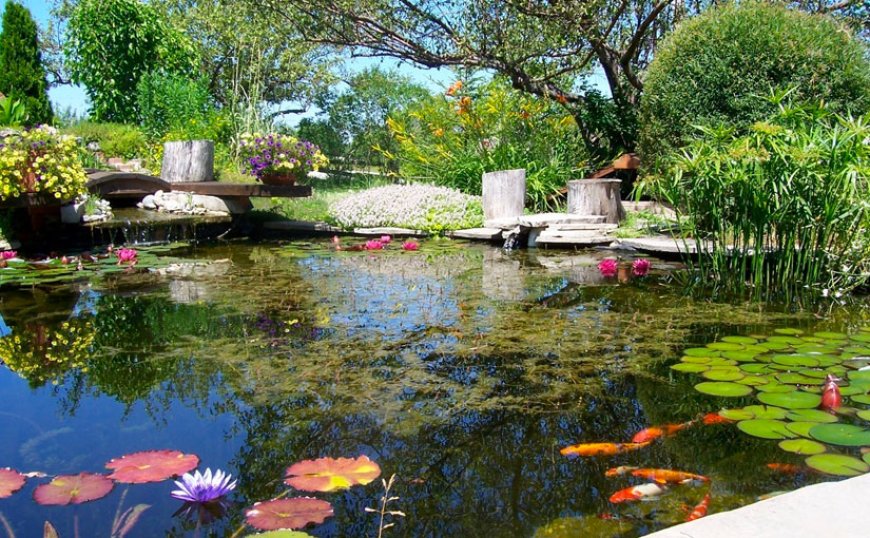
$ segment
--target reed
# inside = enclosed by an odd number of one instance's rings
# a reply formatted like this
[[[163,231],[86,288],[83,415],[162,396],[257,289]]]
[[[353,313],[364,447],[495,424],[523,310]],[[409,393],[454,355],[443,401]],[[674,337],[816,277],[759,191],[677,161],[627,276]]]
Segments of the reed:
[[[823,292],[846,292],[866,284],[870,275],[870,242],[868,238],[868,180],[870,173],[870,116],[856,117],[833,115],[821,105],[791,104],[779,100],[777,113],[741,132],[721,127],[700,127],[701,135],[673,160],[671,172],[652,184],[660,197],[672,203],[681,218],[683,235],[701,240],[701,255],[688,262],[697,282],[721,292],[750,293],[757,299],[800,293],[807,289]]]

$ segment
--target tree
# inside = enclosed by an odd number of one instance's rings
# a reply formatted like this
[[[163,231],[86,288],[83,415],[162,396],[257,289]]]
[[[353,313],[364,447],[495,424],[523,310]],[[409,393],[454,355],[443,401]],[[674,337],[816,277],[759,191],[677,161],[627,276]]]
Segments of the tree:
[[[16,2],[9,0],[5,5],[0,36],[0,92],[12,101],[20,101],[24,106],[28,116],[25,125],[47,124],[53,122],[53,111],[47,95],[46,73],[42,63],[37,34],[37,27],[29,11],[24,7]]]
[[[288,24],[295,24],[312,43],[356,48],[359,54],[400,58],[427,67],[453,66],[497,71],[507,77],[515,88],[555,100],[571,110],[581,127],[590,148],[607,152],[634,147],[636,133],[634,115],[643,87],[642,73],[651,59],[658,41],[681,20],[705,9],[713,0],[564,0],[557,2],[543,0],[331,0],[247,0],[284,16]],[[582,81],[596,68],[605,75],[612,98],[606,103]],[[862,0],[801,0],[805,7],[818,10],[841,10],[863,5]],[[616,121],[596,124],[597,115],[587,111],[606,104],[616,110],[604,112],[615,117]]]
[[[325,155],[330,158],[331,165],[335,166],[336,160],[344,157],[346,147],[339,132],[334,129],[327,120],[321,119],[314,120],[310,118],[303,118],[299,123],[296,129],[296,134],[300,139],[307,140],[317,145]]]
[[[83,0],[72,7],[66,31],[65,60],[73,81],[84,84],[91,101],[91,113],[94,120],[133,123],[138,119],[136,89],[142,74],[155,71],[170,73],[195,73],[198,68],[192,43],[150,5],[136,0]]]

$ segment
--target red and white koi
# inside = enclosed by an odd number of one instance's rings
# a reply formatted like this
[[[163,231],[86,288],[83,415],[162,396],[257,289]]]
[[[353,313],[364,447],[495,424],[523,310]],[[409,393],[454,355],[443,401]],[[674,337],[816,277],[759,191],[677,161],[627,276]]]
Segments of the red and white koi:
[[[689,515],[685,520],[687,522],[695,520],[700,518],[706,516],[711,498],[709,491],[704,497],[701,502],[694,507],[692,511]]]
[[[626,488],[618,491],[611,495],[609,499],[611,503],[618,503],[645,500],[652,500],[666,491],[665,487],[655,483],[648,483]]]

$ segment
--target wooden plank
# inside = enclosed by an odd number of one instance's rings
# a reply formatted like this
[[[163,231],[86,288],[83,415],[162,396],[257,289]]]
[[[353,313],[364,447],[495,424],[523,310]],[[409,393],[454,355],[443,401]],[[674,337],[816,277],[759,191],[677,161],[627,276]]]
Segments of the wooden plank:
[[[310,186],[302,185],[284,186],[257,184],[242,184],[211,182],[185,182],[183,183],[173,183],[170,190],[190,192],[203,195],[209,195],[223,197],[227,196],[270,197],[281,197],[290,198],[311,196],[312,190]]]

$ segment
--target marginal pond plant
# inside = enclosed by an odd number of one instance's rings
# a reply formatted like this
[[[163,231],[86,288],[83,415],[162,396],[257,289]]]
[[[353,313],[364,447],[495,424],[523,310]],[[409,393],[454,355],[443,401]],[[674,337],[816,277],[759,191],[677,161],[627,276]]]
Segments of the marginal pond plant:
[[[742,293],[749,289],[758,298],[794,294],[808,288],[820,290],[850,290],[864,285],[870,275],[870,242],[868,238],[870,187],[870,124],[867,117],[849,117],[832,114],[822,106],[787,104],[787,95],[779,95],[779,111],[766,120],[757,122],[744,132],[724,127],[702,127],[701,134],[675,161],[670,174],[655,183],[659,195],[674,206],[680,218],[683,236],[698,239],[701,256],[688,262],[698,282],[710,283],[718,291]]]

